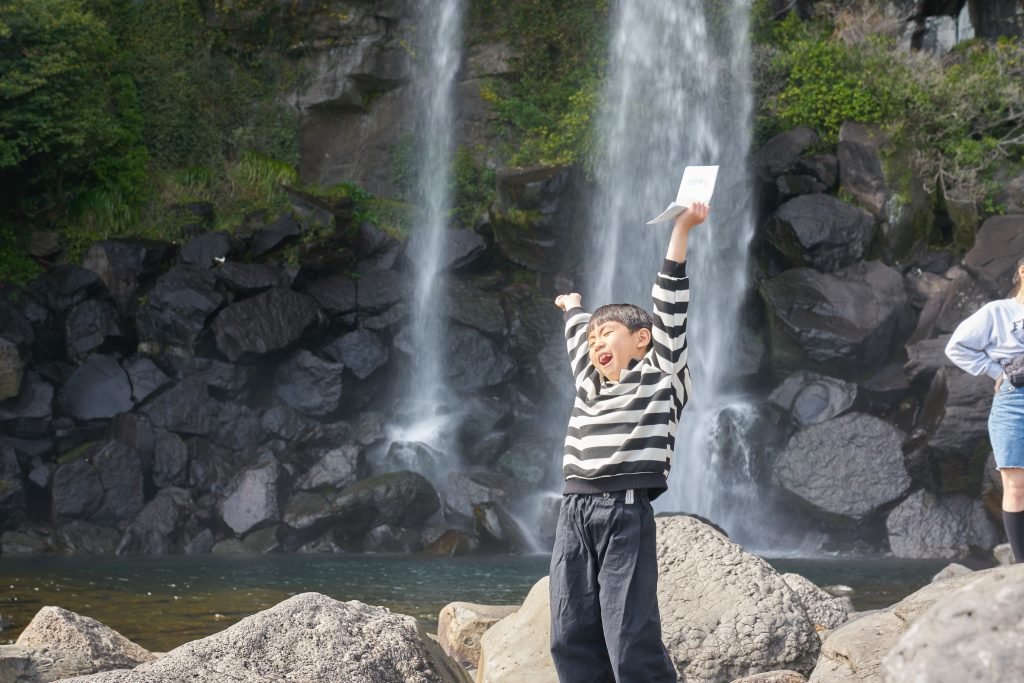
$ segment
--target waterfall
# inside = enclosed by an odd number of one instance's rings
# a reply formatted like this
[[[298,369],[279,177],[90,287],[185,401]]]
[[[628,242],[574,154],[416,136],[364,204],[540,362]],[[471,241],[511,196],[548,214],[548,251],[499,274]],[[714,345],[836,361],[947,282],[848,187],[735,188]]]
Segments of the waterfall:
[[[462,55],[462,23],[464,14],[462,0],[438,0],[419,3],[417,20],[415,101],[416,181],[414,200],[420,212],[414,229],[411,261],[414,273],[408,339],[411,350],[410,375],[404,383],[406,393],[401,406],[406,424],[392,426],[392,438],[396,441],[421,442],[441,453],[449,453],[451,436],[450,417],[444,407],[447,395],[443,370],[443,338],[447,324],[448,296],[444,267],[446,262],[445,231],[449,229],[449,213],[452,205],[451,184],[455,128],[454,86]],[[409,467],[437,481],[453,463],[409,462]]]
[[[743,444],[734,441],[750,420],[750,410],[729,370],[744,337],[740,308],[750,292],[748,253],[753,231],[753,208],[746,164],[751,139],[752,115],[749,35],[750,0],[619,0],[613,11],[612,38],[598,131],[601,149],[594,163],[599,189],[591,205],[583,285],[584,305],[589,310],[610,302],[631,302],[650,309],[650,287],[663,259],[671,228],[670,224],[644,225],[673,199],[685,165],[721,165],[709,220],[691,234],[686,268],[692,284],[688,333],[694,392],[680,425],[669,490],[657,502],[658,509],[698,513],[716,522],[741,541],[763,546],[753,530],[764,523],[765,510],[760,507],[756,483],[737,469],[736,458],[752,457]],[[742,521],[749,515],[755,525],[748,531]]]

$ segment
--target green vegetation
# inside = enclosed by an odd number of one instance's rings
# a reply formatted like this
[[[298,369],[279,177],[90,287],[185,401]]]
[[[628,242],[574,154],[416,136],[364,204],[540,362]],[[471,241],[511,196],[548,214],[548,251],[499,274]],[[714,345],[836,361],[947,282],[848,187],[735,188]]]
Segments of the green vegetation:
[[[608,0],[478,0],[473,7],[474,34],[507,42],[515,51],[511,77],[492,80],[481,93],[494,107],[506,126],[505,155],[512,164],[524,165],[533,163],[564,164],[589,161],[593,142],[592,117],[596,110],[607,44]]]

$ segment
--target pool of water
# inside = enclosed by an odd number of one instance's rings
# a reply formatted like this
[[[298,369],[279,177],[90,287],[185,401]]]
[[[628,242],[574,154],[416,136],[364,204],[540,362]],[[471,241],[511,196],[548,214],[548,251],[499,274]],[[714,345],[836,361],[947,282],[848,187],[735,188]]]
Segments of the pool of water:
[[[0,558],[0,613],[13,624],[0,634],[0,643],[12,642],[41,607],[53,604],[96,619],[152,651],[165,651],[190,640],[208,636],[257,611],[271,607],[290,596],[316,590],[339,600],[358,600],[413,616],[435,627],[439,610],[448,602],[461,601],[491,604],[519,604],[536,581],[548,573],[548,555],[453,558],[374,555],[326,556],[290,555],[254,556],[75,557]],[[786,559],[768,559],[780,571],[800,573],[820,585],[844,584],[854,589],[851,597],[859,610],[888,606],[929,582],[946,562],[879,559]]]

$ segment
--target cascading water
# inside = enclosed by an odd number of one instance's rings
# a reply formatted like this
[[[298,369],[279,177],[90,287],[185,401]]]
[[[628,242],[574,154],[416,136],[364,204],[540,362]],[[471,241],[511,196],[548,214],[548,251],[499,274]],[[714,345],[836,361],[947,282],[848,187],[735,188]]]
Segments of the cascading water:
[[[750,144],[752,103],[749,62],[749,0],[650,0],[643,3],[620,0],[614,10],[610,56],[598,133],[603,148],[595,164],[600,188],[591,209],[583,295],[588,310],[613,302],[632,302],[649,308],[651,282],[664,256],[671,224],[644,225],[673,198],[685,165],[721,165],[709,221],[691,234],[687,267],[691,282],[689,345],[694,394],[680,425],[669,491],[657,501],[659,509],[693,512],[715,521],[739,540],[760,549],[778,544],[765,535],[763,502],[755,482],[741,470],[750,470],[749,449],[735,439],[752,416],[732,377],[731,362],[744,339],[739,311],[749,291],[748,252],[753,230],[752,201],[745,162]]]
[[[392,425],[392,440],[423,443],[441,454],[451,452],[451,417],[444,407],[447,403],[441,343],[447,320],[448,296],[442,264],[446,263],[445,245],[452,199],[450,187],[455,125],[454,86],[462,55],[462,24],[464,13],[463,0],[439,0],[420,3],[417,21],[416,125],[415,130],[417,153],[415,204],[422,211],[417,221],[411,260],[414,272],[410,319],[405,345],[411,352],[411,373],[405,386],[406,394],[401,402],[402,424]],[[420,457],[418,462],[403,463],[408,467],[438,481],[453,463],[430,462]]]

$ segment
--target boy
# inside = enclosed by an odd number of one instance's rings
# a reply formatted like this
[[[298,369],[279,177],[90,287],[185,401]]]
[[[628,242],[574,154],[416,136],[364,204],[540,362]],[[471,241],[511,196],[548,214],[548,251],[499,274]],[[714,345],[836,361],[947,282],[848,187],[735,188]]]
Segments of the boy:
[[[563,469],[566,481],[550,567],[551,653],[561,683],[672,683],[678,679],[663,642],[657,599],[657,566],[654,519],[650,501],[666,489],[678,418],[691,390],[687,360],[686,323],[690,287],[684,270],[688,233],[707,218],[709,206],[697,202],[675,220],[666,259],[653,288],[654,316],[629,303],[603,306],[591,315],[582,311],[580,294],[561,294],[554,303],[565,312],[567,344],[577,391],[565,442]]]

